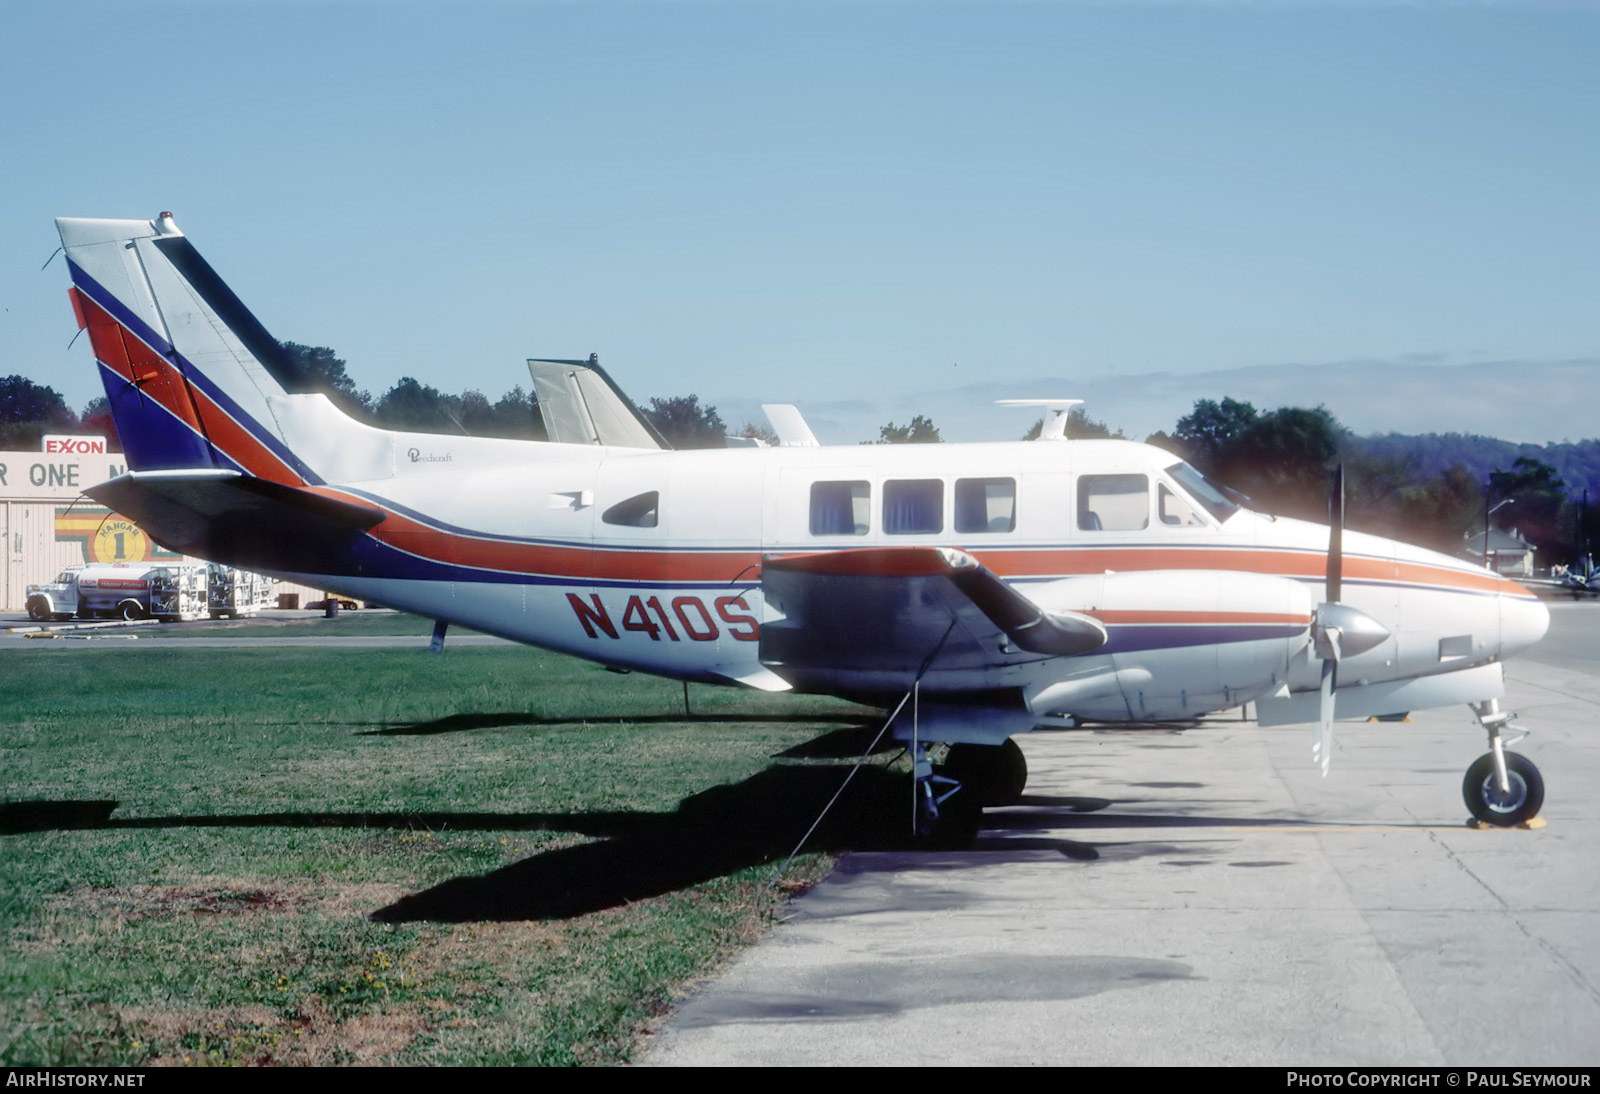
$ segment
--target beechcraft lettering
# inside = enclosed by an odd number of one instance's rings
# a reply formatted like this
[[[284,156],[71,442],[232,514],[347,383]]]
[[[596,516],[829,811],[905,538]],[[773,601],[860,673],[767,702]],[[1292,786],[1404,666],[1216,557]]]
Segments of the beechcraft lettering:
[[[1491,746],[1469,769],[1463,792],[1474,815],[1496,825],[1513,825],[1538,813],[1544,790],[1535,765],[1508,747],[1502,662],[1543,637],[1549,615],[1529,591],[1481,567],[1411,545],[1343,530],[1342,485],[1333,488],[1327,526],[1255,513],[1166,451],[1125,441],[1066,441],[1069,400],[1022,401],[1051,415],[1036,442],[926,446],[819,446],[795,407],[767,407],[778,445],[674,452],[593,359],[528,362],[548,442],[459,437],[383,430],[352,420],[317,392],[165,213],[154,221],[58,220],[72,278],[71,304],[92,348],[130,471],[87,491],[165,547],[435,618],[437,642],[449,623],[681,680],[829,694],[880,707],[912,756],[918,832],[958,842],[975,832],[982,806],[1016,799],[1027,769],[1014,737],[1043,726],[1185,718],[1253,703],[1259,725],[1311,725],[1313,758],[1327,771],[1334,721],[1470,703]]]

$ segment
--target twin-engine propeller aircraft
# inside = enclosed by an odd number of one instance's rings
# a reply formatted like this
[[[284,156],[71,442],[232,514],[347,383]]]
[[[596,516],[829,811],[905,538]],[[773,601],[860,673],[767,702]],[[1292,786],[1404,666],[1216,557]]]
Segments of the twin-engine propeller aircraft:
[[[1065,441],[1066,400],[1033,443],[819,447],[792,407],[769,410],[783,443],[773,447],[673,452],[593,362],[530,361],[548,443],[387,431],[352,420],[309,386],[276,342],[163,212],[155,221],[59,219],[79,325],[86,327],[131,471],[87,493],[135,520],[164,547],[397,607],[450,622],[618,666],[694,681],[832,694],[882,706],[913,757],[920,832],[958,838],[976,829],[979,804],[1015,800],[1027,776],[1014,736],[1043,725],[1183,719],[1254,702],[1260,725],[1313,724],[1314,756],[1327,770],[1333,721],[1470,702],[1492,747],[1468,769],[1464,790],[1470,812],[1493,825],[1513,825],[1538,813],[1544,789],[1534,764],[1503,747],[1502,660],[1538,641],[1548,612],[1526,589],[1474,565],[1399,542],[1343,531],[1342,503],[1326,528],[1243,509],[1184,462],[1157,448],[1121,441]],[[931,743],[951,745],[939,769],[929,761]]]

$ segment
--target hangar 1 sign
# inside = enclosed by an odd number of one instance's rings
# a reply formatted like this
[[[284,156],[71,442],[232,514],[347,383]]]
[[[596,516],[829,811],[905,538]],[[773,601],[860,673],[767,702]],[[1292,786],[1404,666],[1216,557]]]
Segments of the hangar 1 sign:
[[[103,563],[145,561],[151,557],[152,541],[136,524],[120,514],[112,513],[103,520],[88,543],[89,561]]]

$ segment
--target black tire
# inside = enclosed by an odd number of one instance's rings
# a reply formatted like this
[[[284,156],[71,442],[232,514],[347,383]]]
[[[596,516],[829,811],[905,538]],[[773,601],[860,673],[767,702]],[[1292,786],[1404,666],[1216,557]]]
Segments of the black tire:
[[[1545,792],[1542,776],[1533,762],[1520,753],[1504,752],[1510,795],[1502,795],[1498,788],[1492,753],[1487,753],[1477,759],[1468,769],[1463,784],[1464,800],[1473,817],[1488,824],[1499,827],[1510,827],[1527,822],[1538,815],[1542,807]]]
[[[45,622],[51,619],[52,615],[45,601],[41,599],[35,599],[29,602],[27,606],[29,618],[35,622]]]
[[[1001,806],[1014,804],[1020,800],[1026,785],[1028,772],[1025,756],[1015,740],[1008,739],[1000,746],[961,744],[951,746],[942,766],[944,774],[961,782],[965,788],[971,791],[982,806]]]
[[[117,614],[122,620],[131,622],[140,619],[144,614],[138,603],[134,601],[126,601],[117,608]]]

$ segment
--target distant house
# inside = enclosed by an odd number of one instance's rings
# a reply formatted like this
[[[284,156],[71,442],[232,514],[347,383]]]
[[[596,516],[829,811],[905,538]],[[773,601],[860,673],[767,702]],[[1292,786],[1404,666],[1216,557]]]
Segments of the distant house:
[[[1519,535],[1514,527],[1509,532],[1498,529],[1491,529],[1487,537],[1489,564],[1497,573],[1532,576],[1534,569],[1535,547]],[[1485,536],[1482,530],[1466,534],[1460,554],[1480,562],[1484,561]]]

